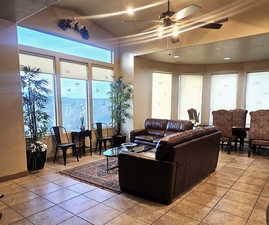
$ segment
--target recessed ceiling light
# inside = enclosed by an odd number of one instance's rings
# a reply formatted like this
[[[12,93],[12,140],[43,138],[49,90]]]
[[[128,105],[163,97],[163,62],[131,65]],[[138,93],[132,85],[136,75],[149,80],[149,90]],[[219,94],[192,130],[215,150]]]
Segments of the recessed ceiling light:
[[[134,13],[134,9],[132,8],[128,8],[126,12],[130,15],[133,15]]]
[[[231,57],[224,57],[224,60],[231,60],[233,58]]]
[[[174,55],[174,58],[180,58],[180,56],[178,55]]]

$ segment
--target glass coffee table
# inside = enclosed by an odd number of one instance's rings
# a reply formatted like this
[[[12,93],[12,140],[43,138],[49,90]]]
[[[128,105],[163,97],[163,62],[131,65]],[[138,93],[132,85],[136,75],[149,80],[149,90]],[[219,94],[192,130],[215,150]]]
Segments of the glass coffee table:
[[[122,146],[111,148],[103,152],[103,155],[106,156],[107,162],[107,172],[114,169],[118,167],[118,165],[109,167],[109,158],[117,158],[119,154],[123,151],[125,151],[139,153],[148,151],[154,148],[154,146],[142,145],[140,145],[136,144],[138,145],[128,146]]]

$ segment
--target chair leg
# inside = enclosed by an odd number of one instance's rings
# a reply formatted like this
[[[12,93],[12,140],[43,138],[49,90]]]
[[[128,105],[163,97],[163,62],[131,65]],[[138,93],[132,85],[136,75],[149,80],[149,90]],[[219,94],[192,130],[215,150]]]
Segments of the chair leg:
[[[100,156],[102,152],[102,142],[104,141],[100,140],[99,141],[99,152]]]
[[[90,135],[90,152],[92,156],[92,139]]]
[[[67,149],[65,148],[62,149],[63,153],[64,164],[66,167],[66,157]]]
[[[235,146],[234,144],[235,150],[236,152],[237,150],[237,138],[235,141]]]
[[[231,152],[231,140],[229,138],[228,143],[228,154],[232,153]]]
[[[98,140],[96,140],[95,153],[97,151],[98,145]]]
[[[252,146],[250,144],[248,147],[248,157],[250,157],[253,152],[252,150]]]
[[[55,148],[54,162],[54,164],[57,158],[57,155],[58,147]]]

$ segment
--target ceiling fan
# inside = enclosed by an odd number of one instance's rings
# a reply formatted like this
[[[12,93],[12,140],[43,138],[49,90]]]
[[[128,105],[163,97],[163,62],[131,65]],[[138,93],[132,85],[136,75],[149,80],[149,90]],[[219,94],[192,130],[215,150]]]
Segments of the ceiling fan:
[[[192,15],[201,10],[201,7],[197,5],[193,4],[176,12],[172,11],[170,5],[170,0],[167,1],[168,6],[167,11],[163,12],[159,17],[159,20],[147,20],[149,21],[143,20],[126,20],[123,22],[130,22],[157,23],[164,27],[168,27],[177,24],[180,28],[180,23],[181,23],[183,19]],[[212,29],[219,29],[224,25],[221,23],[227,22],[229,18],[224,18],[226,19],[219,20],[212,23],[207,24],[199,28]],[[200,23],[201,25],[203,22],[198,20],[197,25]]]

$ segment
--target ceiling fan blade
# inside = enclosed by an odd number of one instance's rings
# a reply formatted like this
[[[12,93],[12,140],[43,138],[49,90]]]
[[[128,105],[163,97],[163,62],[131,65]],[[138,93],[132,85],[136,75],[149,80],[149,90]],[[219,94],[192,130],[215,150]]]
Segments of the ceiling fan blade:
[[[220,29],[223,25],[224,24],[215,23],[212,23],[208,24],[204,26],[203,26],[199,28],[212,29]]]
[[[224,25],[221,23],[224,23],[228,21],[228,18],[225,18],[220,20],[213,22],[215,23],[210,23],[206,25],[201,27],[201,28],[210,29],[219,29]]]
[[[177,12],[173,17],[175,20],[180,20],[192,15],[197,12],[201,10],[201,7],[197,5],[193,4]]]

